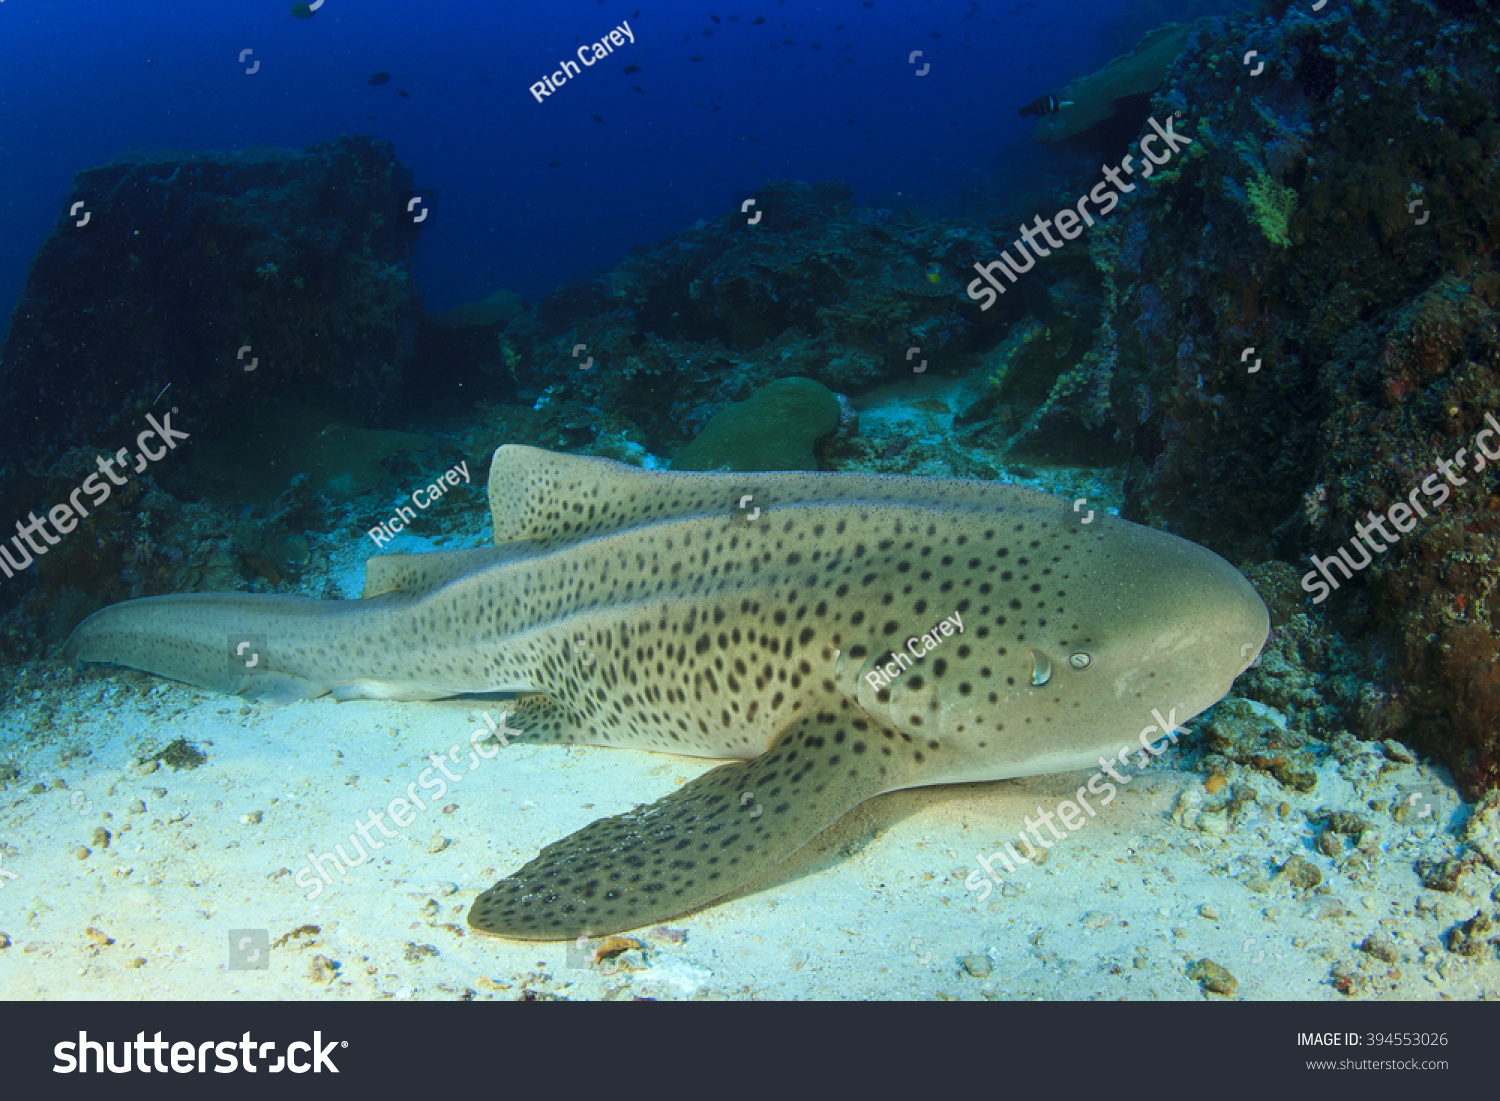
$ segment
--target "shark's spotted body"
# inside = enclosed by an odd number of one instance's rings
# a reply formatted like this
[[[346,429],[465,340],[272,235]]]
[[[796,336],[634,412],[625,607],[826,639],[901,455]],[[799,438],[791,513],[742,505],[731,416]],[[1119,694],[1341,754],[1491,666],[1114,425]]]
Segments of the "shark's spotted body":
[[[1219,699],[1257,655],[1270,628],[1265,606],[1239,572],[1204,548],[1100,513],[1087,523],[1063,501],[1016,487],[975,481],[822,474],[698,474],[653,472],[511,445],[496,451],[489,478],[496,547],[464,552],[372,558],[362,601],[205,594],[134,600],[90,616],[67,643],[70,660],[115,662],[211,688],[254,696],[425,699],[496,690],[522,694],[512,721],[524,741],[634,747],[734,760],[641,810],[596,822],[554,845],[477,899],[469,922],[484,932],[525,939],[559,939],[624,930],[687,912],[749,883],[863,800],[903,787],[999,779],[1092,766],[1130,738],[1155,706],[1191,717]],[[226,659],[230,632],[265,635],[263,670],[241,674]],[[759,518],[735,506],[752,495]]]

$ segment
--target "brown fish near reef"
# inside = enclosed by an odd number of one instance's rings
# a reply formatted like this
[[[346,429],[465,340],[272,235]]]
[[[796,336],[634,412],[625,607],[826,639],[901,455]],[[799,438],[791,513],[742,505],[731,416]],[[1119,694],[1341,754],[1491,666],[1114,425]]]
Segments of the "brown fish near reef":
[[[1223,697],[1257,657],[1270,629],[1267,607],[1235,567],[1199,545],[1028,489],[984,481],[854,474],[665,472],[511,445],[494,452],[488,486],[495,547],[370,558],[362,600],[326,600],[266,594],[184,594],[128,601],[90,615],[64,647],[65,661],[112,662],[216,691],[256,697],[423,700],[478,693],[520,693],[501,731],[524,744],[625,747],[729,761],[640,808],[602,819],[555,843],[477,898],[468,917],[475,930],[523,940],[558,940],[630,930],[700,908],[760,879],[851,809],[887,791],[1078,770],[1119,752],[1152,717],[1175,728]],[[228,660],[227,638],[262,636],[254,672]]]

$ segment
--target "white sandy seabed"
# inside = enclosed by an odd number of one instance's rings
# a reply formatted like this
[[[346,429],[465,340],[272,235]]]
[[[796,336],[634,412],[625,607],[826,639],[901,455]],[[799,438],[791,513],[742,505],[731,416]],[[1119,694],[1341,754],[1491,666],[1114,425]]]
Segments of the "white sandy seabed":
[[[1470,955],[1450,948],[1449,931],[1494,908],[1498,875],[1456,836],[1468,816],[1445,773],[1417,763],[1358,768],[1328,758],[1312,794],[1301,795],[1256,772],[1231,768],[1228,781],[1258,792],[1227,828],[1206,829],[1174,810],[1206,794],[1203,776],[1155,766],[1132,780],[1100,815],[1052,846],[1043,865],[1022,866],[982,903],[963,884],[977,861],[1023,830],[1024,819],[1069,797],[1088,777],[1061,776],[893,793],[859,807],[765,881],[706,910],[633,934],[641,946],[611,959],[566,944],[505,942],[469,931],[464,915],[476,895],[576,828],[664,795],[713,763],[628,750],[511,745],[481,763],[397,837],[313,898],[294,881],[311,851],[330,853],[372,809],[385,807],[429,766],[428,753],[465,743],[481,717],[477,705],[313,701],[272,709],[119,670],[75,675],[51,665],[0,714],[9,757],[0,809],[0,998],[419,999],[558,997],[573,999],[1289,999],[1500,998],[1495,928],[1470,937]],[[1358,811],[1374,827],[1333,857],[1318,850],[1314,811]],[[1468,854],[1455,892],[1423,887],[1416,861]],[[149,758],[181,736],[207,756],[197,769],[174,770]],[[1297,854],[1322,874],[1318,886],[1276,871]],[[1422,791],[1421,812],[1391,815],[1406,791]],[[232,958],[230,933],[241,929],[253,938]]]

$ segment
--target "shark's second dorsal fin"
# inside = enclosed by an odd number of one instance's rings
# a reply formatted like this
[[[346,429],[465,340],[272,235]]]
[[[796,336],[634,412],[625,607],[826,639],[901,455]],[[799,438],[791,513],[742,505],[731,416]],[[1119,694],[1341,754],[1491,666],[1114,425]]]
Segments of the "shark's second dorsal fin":
[[[484,546],[465,550],[408,555],[404,554],[381,555],[368,559],[366,565],[366,579],[361,598],[367,599],[389,593],[399,593],[416,596],[430,592],[475,570],[530,554],[534,549],[519,543],[501,547]]]
[[[966,509],[1030,509],[1070,516],[1066,501],[1026,488],[995,482],[863,474],[790,471],[706,473],[648,470],[605,459],[556,453],[520,445],[503,445],[494,452],[487,486],[496,544],[531,543],[541,550],[621,531],[641,524],[700,516],[753,519],[776,507],[834,501],[867,501],[873,506],[902,503]]]

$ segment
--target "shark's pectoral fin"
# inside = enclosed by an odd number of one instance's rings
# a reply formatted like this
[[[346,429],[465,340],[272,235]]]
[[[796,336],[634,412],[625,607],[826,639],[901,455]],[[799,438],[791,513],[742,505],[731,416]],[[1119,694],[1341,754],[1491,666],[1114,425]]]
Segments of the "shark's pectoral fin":
[[[826,711],[798,720],[772,749],[757,759],[723,765],[651,805],[596,822],[542,850],[534,860],[478,897],[469,914],[469,924],[481,932],[523,940],[557,940],[613,933],[668,919],[702,906],[757,879],[860,802],[911,782],[912,751],[900,736],[855,715],[847,705],[840,712]]]

